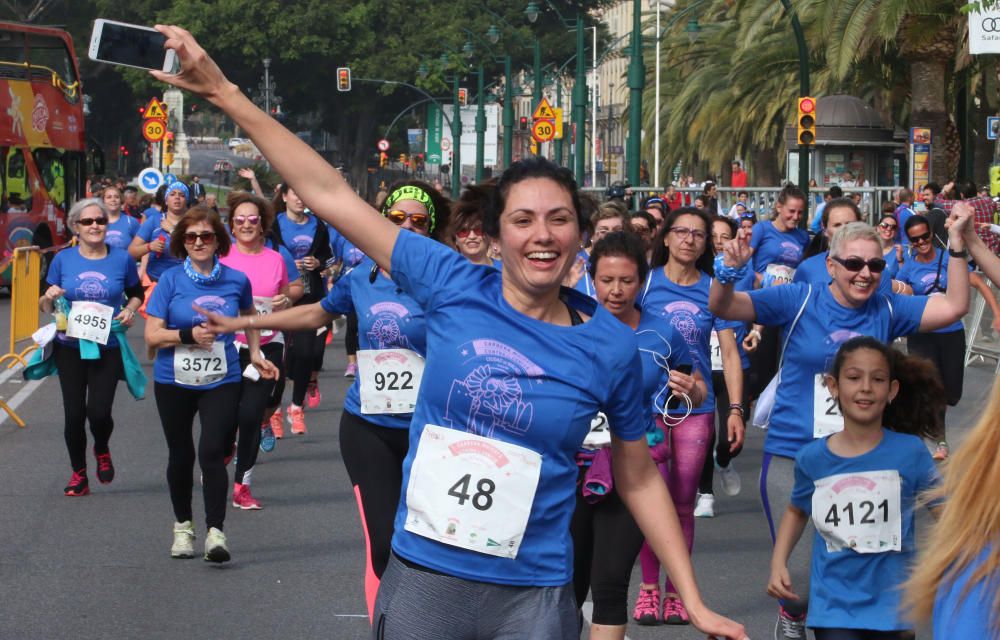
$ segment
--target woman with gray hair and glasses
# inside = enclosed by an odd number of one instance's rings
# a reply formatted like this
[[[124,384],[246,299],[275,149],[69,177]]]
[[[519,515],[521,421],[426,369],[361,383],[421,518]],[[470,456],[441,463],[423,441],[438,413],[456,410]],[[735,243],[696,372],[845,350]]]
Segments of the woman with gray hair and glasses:
[[[109,449],[109,441],[114,425],[111,413],[118,382],[124,371],[120,341],[124,343],[124,328],[131,326],[144,297],[135,262],[125,250],[111,247],[106,243],[109,213],[102,199],[92,198],[79,201],[70,210],[67,217],[68,226],[78,237],[78,244],[55,254],[46,277],[48,287],[38,301],[40,309],[47,313],[56,312],[57,328],[53,353],[62,393],[65,419],[64,433],[73,475],[64,490],[66,496],[86,496],[89,492],[87,472],[85,422],[89,423],[94,442],[93,450],[97,466],[97,478],[103,484],[111,483],[115,474]]]

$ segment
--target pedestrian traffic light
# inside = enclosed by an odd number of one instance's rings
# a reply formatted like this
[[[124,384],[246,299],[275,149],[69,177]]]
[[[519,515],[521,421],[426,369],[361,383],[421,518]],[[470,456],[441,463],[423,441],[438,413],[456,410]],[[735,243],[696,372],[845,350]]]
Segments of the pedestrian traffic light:
[[[165,135],[165,142],[166,146],[165,149],[165,153],[170,154],[174,154],[174,136],[173,132],[167,132]]]
[[[351,90],[351,77],[350,68],[346,67],[339,67],[337,70],[337,85],[338,91],[346,92]]]
[[[460,106],[467,106],[468,100],[468,89],[464,88],[459,88],[458,93],[458,102]]]
[[[816,102],[814,98],[810,97],[799,97],[798,102],[797,133],[797,140],[799,145],[807,146],[815,143],[816,139]]]
[[[528,118],[525,116],[521,116],[519,122],[519,129],[523,131],[528,129]]]

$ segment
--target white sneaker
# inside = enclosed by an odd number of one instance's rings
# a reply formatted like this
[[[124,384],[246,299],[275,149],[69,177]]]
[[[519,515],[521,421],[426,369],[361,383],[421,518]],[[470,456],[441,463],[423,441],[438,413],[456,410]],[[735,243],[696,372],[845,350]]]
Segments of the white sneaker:
[[[184,522],[178,522],[174,524],[173,531],[173,544],[171,548],[171,558],[188,559],[195,557],[194,549],[195,531],[191,520]]]
[[[720,484],[723,491],[727,496],[735,496],[739,494],[741,490],[741,481],[739,473],[735,470],[733,462],[731,461],[727,467],[720,467],[716,464],[716,472],[719,478]]]
[[[695,509],[693,515],[699,518],[714,518],[714,494],[699,494]]]
[[[230,560],[230,554],[227,545],[227,541],[223,532],[216,528],[210,527],[206,539],[204,560],[209,562],[222,563]]]

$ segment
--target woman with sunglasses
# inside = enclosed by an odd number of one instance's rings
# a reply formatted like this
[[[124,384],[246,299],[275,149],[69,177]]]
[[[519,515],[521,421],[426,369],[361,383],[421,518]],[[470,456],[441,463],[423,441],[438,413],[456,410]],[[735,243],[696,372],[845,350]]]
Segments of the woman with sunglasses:
[[[723,372],[730,401],[727,411],[725,440],[733,453],[742,446],[744,434],[742,399],[742,368],[734,331],[738,324],[720,321],[707,309],[714,251],[710,239],[712,228],[711,217],[701,209],[684,207],[670,212],[654,244],[652,267],[639,300],[642,311],[663,316],[687,343],[695,370],[706,381],[712,379],[711,334],[717,332],[723,366]],[[676,507],[688,553],[693,548],[694,530],[694,510],[698,485],[714,428],[715,398],[714,388],[710,386],[702,402],[671,407],[666,418],[658,416],[657,421],[666,438],[668,451],[658,467]],[[659,582],[661,565],[648,545],[644,545],[640,555],[642,582],[633,617],[642,624],[688,624],[689,614],[679,596],[672,574],[668,574],[661,606]]]
[[[693,621],[707,634],[746,639],[743,627],[710,611],[701,600],[669,496],[649,457],[639,391],[641,370],[634,334],[591,299],[560,285],[577,257],[584,221],[579,192],[569,171],[539,157],[527,158],[505,169],[484,219],[484,231],[497,239],[503,258],[503,271],[472,264],[449,248],[400,228],[375,213],[318,154],[247,100],[185,30],[161,24],[167,47],[178,53],[183,71],[175,75],[150,72],[157,78],[207,97],[248,133],[276,169],[289,177],[315,211],[363,250],[422,308],[427,325],[427,357],[403,472],[390,559],[379,588],[373,630],[381,639],[467,637],[473,628],[491,636],[574,639],[579,637],[578,612],[572,590],[572,547],[568,530],[577,475],[575,455],[597,411],[604,410],[611,424],[617,488],[683,594]]]
[[[172,234],[177,224],[186,211],[189,196],[187,186],[181,182],[176,182],[167,186],[164,195],[164,209],[162,213],[149,213],[129,245],[128,252],[136,260],[146,259],[143,275],[143,284],[146,288],[145,293],[145,301],[139,312],[146,316],[145,308],[151,298],[151,294],[160,278],[168,269],[180,265],[182,260],[176,258],[170,248]]]
[[[938,295],[947,291],[950,281],[948,276],[951,260],[944,257],[947,252],[934,246],[930,222],[923,215],[915,214],[907,219],[904,228],[913,256],[901,266],[896,278],[912,287],[912,292],[917,295]],[[931,331],[921,331],[907,336],[907,347],[910,352],[926,357],[934,363],[941,377],[945,389],[947,405],[941,409],[946,412],[948,406],[956,406],[961,399],[964,381],[965,355],[966,346],[964,326],[960,318],[950,325]],[[990,306],[994,318],[1000,318],[1000,305],[985,282],[967,263],[962,267],[969,272],[969,284],[980,292]],[[945,419],[942,415],[942,437],[932,454],[935,460],[945,460],[950,453],[946,438]]]
[[[449,236],[451,242],[458,252],[475,264],[500,267],[489,255],[493,240],[484,234],[482,224],[482,210],[489,200],[493,185],[470,185],[464,189],[454,208]]]
[[[109,449],[109,441],[114,427],[112,408],[118,382],[124,371],[119,343],[125,332],[111,331],[114,320],[125,328],[132,326],[136,311],[144,298],[134,260],[125,251],[107,245],[108,212],[102,200],[93,198],[78,201],[67,214],[67,225],[76,233],[79,243],[56,254],[46,275],[48,287],[39,301],[40,310],[47,313],[53,312],[56,299],[63,298],[70,306],[65,325],[58,321],[53,354],[58,372],[65,416],[64,435],[73,475],[64,490],[66,496],[86,496],[89,492],[86,456],[87,439],[85,425],[89,421],[99,483],[106,484],[113,480],[115,473]],[[81,339],[98,345],[99,351],[96,359],[84,354]]]
[[[577,457],[579,467],[576,506],[570,528],[574,552],[574,585],[577,604],[581,606],[590,592],[594,601],[589,636],[595,640],[624,640],[628,619],[627,602],[632,568],[643,542],[642,532],[614,487],[611,471],[610,437],[605,416],[600,414]],[[598,301],[618,320],[633,330],[638,341],[642,372],[642,405],[647,415],[647,441],[655,458],[668,449],[654,416],[662,415],[670,398],[678,400],[686,396],[698,403],[707,393],[706,384],[699,374],[687,375],[682,370],[691,370],[692,360],[687,344],[664,317],[654,313],[641,311],[635,303],[648,274],[645,244],[636,234],[615,231],[592,246],[590,268]]]
[[[343,313],[357,313],[359,320],[359,373],[346,395],[339,429],[341,454],[353,485],[367,542],[365,590],[369,613],[373,611],[378,584],[389,560],[394,518],[402,486],[402,467],[409,447],[408,430],[417,398],[426,350],[426,326],[424,312],[414,299],[401,291],[384,271],[369,259],[342,277],[322,301],[297,307],[293,310],[260,315],[252,321],[260,330],[304,331],[326,326]],[[393,185],[383,206],[384,215],[401,228],[420,236],[437,238],[445,235],[449,218],[448,202],[428,184],[415,180]],[[249,318],[213,318],[213,328],[225,332],[239,331],[250,324]]]
[[[106,239],[107,244],[112,247],[127,251],[140,226],[139,220],[128,214],[123,215],[121,194],[117,187],[109,186],[102,191],[101,198],[104,203],[108,213],[108,221]]]
[[[310,212],[301,198],[287,183],[283,183],[274,199],[274,208],[278,211],[276,224],[272,226],[271,235],[277,243],[286,247],[295,260],[303,285],[303,294],[294,304],[298,306],[316,303],[327,294],[322,272],[332,257],[327,227]],[[317,363],[325,347],[325,336],[319,335],[314,330],[286,332],[287,347],[286,356],[287,374],[292,383],[292,398],[285,414],[293,434],[304,435],[307,431],[304,415],[307,393],[319,394],[316,379],[319,367]],[[281,407],[273,414],[281,420]]]
[[[745,231],[726,245],[724,255],[716,256],[716,279],[711,288],[710,308],[721,317],[739,321],[751,321],[781,328],[783,339],[782,361],[767,428],[760,484],[762,504],[774,542],[776,519],[789,503],[794,480],[794,459],[801,448],[815,439],[843,429],[843,418],[823,379],[840,345],[855,335],[870,335],[886,343],[917,330],[927,331],[946,326],[960,319],[968,310],[969,290],[966,258],[962,250],[961,224],[950,231],[956,252],[951,258],[946,296],[904,296],[879,289],[886,265],[878,233],[868,224],[855,222],[842,226],[832,237],[826,266],[831,279],[826,283],[796,283],[748,292],[734,291],[733,284],[748,270],[752,251]],[[778,624],[786,637],[805,637],[806,600],[781,601]],[[787,566],[800,593],[808,593],[809,547],[795,550]]]
[[[801,282],[823,284],[830,282],[830,275],[827,268],[827,259],[830,240],[838,229],[850,223],[861,221],[861,211],[851,198],[836,198],[828,201],[820,215],[822,232],[813,238],[806,250],[807,257],[800,263],[794,274],[793,282]]]
[[[877,225],[878,233],[883,250],[883,256],[887,263],[886,276],[895,279],[900,267],[904,264],[905,258],[902,245],[897,241],[899,226],[896,216],[891,212],[884,211]]]
[[[285,261],[280,253],[265,246],[265,238],[274,221],[274,214],[269,201],[242,191],[233,191],[227,198],[227,207],[230,212],[229,226],[236,243],[220,260],[221,264],[246,275],[250,281],[254,307],[259,315],[289,308],[302,292],[301,280],[290,283]],[[281,332],[261,331],[259,340],[262,356],[274,365],[278,377],[272,379],[251,375],[243,377],[238,408],[238,442],[232,501],[233,506],[242,509],[260,509],[261,505],[251,492],[251,479],[259,448],[269,451],[274,448],[274,434],[263,418],[277,386],[284,387],[284,336]],[[251,366],[249,345],[245,333],[236,333],[236,343],[240,356],[240,372]]]
[[[162,274],[149,302],[145,334],[147,346],[157,351],[153,369],[156,402],[168,448],[167,480],[175,517],[171,558],[193,558],[195,534],[192,509],[192,478],[196,455],[192,434],[196,414],[202,425],[196,454],[202,472],[206,533],[204,560],[221,564],[231,557],[223,530],[228,486],[225,458],[230,454],[236,437],[241,374],[240,361],[233,334],[221,335],[205,326],[206,310],[225,316],[256,315],[250,282],[245,274],[222,264],[219,258],[230,253],[230,235],[215,212],[201,206],[190,209],[177,223],[169,239],[172,255],[183,264]],[[246,333],[252,364],[262,377],[276,379],[278,369],[261,354],[258,331],[249,328]]]

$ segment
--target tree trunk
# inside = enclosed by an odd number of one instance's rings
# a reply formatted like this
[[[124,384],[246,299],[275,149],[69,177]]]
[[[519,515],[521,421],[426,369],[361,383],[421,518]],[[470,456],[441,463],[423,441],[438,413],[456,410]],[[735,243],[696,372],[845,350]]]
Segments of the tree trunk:
[[[762,148],[754,151],[751,164],[753,172],[749,183],[754,186],[778,186],[781,181],[781,177],[779,169],[778,152],[776,148]]]
[[[946,62],[938,59],[920,59],[914,58],[911,62],[911,109],[910,126],[930,128],[932,137],[931,158],[931,180],[943,185],[954,177],[949,174],[947,144],[949,123],[945,101],[946,79]]]
[[[375,115],[373,110],[364,110],[356,116],[350,119],[350,126],[354,128],[354,136],[342,135],[341,140],[344,145],[342,152],[343,156],[347,162],[353,183],[362,198],[371,201],[374,194],[369,194],[368,166],[368,160],[375,147],[375,137],[374,133],[375,121]],[[340,131],[348,131],[347,126]]]

